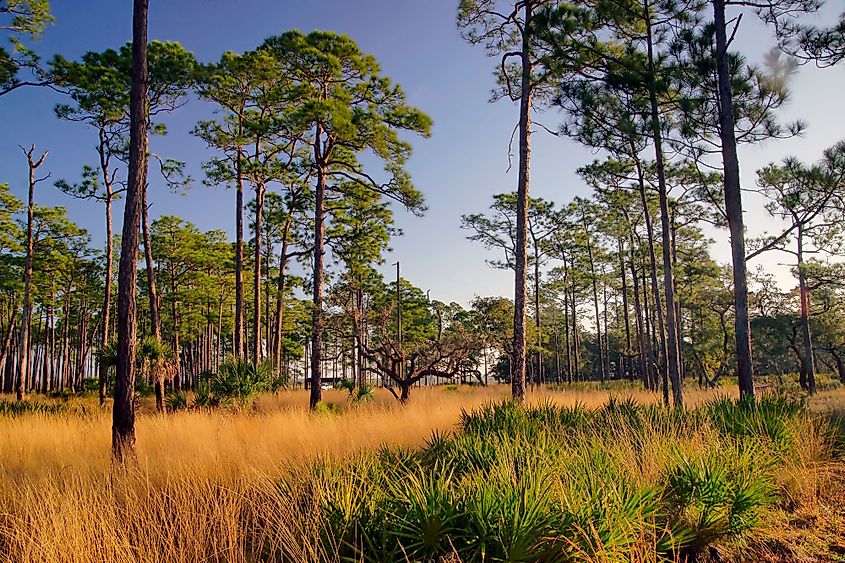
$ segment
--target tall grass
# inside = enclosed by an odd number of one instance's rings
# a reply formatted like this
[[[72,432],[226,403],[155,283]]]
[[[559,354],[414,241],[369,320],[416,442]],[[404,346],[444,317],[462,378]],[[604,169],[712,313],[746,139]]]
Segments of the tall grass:
[[[625,561],[679,560],[717,548],[725,557],[774,550],[789,517],[802,507],[827,503],[840,466],[834,458],[836,433],[826,421],[799,404],[773,399],[753,407],[703,392],[689,394],[699,408],[687,411],[663,410],[651,394],[630,391],[610,399],[604,390],[537,393],[524,408],[503,400],[506,388],[460,390],[420,389],[404,409],[381,391],[368,403],[354,403],[341,390],[328,393],[326,399],[339,405],[340,413],[308,414],[306,394],[298,390],[260,396],[252,406],[236,410],[194,410],[167,415],[143,414],[138,421],[138,467],[123,471],[109,465],[109,412],[38,414],[0,418],[0,560],[25,562],[128,561],[554,561],[558,560]]]

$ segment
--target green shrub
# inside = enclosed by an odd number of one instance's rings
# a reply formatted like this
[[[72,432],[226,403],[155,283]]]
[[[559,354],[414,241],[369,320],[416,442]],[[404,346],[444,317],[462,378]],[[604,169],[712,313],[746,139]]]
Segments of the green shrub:
[[[796,423],[800,417],[806,414],[806,403],[802,400],[789,398],[782,395],[766,395],[756,400],[746,399],[736,401],[726,398],[711,401],[705,406],[704,411],[716,428],[724,434],[740,438],[756,437],[769,439],[780,448],[785,449],[793,442]]]
[[[0,398],[0,415],[5,416],[18,416],[28,414],[56,414],[66,412],[66,405],[61,403],[55,404],[36,401],[30,401],[26,400],[18,401],[11,401]]]
[[[165,405],[167,410],[173,412],[186,409],[188,406],[187,394],[183,390],[169,389],[165,396]]]
[[[676,535],[684,538],[685,551],[696,554],[719,539],[727,537],[736,537],[754,529],[764,511],[775,499],[775,489],[767,467],[756,458],[753,445],[740,443],[732,447],[705,451],[703,456],[697,459],[680,458],[677,466],[668,477],[666,493],[666,503],[676,525]]]

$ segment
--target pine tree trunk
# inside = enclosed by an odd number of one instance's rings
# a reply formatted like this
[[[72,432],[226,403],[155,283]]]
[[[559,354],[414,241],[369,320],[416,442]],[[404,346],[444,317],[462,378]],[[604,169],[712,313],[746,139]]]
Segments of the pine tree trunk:
[[[530,30],[534,6],[533,0],[526,0],[524,4],[524,15],[521,52],[521,83],[519,121],[519,164],[517,194],[516,225],[514,319],[514,330],[511,366],[511,378],[512,396],[520,402],[525,399],[526,371],[526,293],[527,271],[527,235],[530,174],[530,138],[533,68],[531,58]]]
[[[34,150],[33,146],[27,154],[29,169],[27,223],[25,251],[24,284],[24,290],[22,324],[20,332],[19,361],[18,375],[15,391],[17,401],[22,400],[26,392],[26,383],[30,370],[30,335],[31,331],[33,302],[32,295],[32,286],[34,243],[34,192],[36,184],[35,172],[38,167],[32,157]],[[40,165],[44,159],[43,155],[37,164]]]
[[[310,388],[310,407],[313,411],[321,400],[322,370],[321,358],[323,351],[323,293],[325,225],[324,227],[325,210],[326,170],[323,159],[326,155],[322,154],[321,140],[323,135],[322,125],[317,125],[315,137],[315,160],[318,164],[315,192],[314,229],[313,291],[312,332],[312,344]]]
[[[234,339],[234,355],[240,359],[245,355],[244,336],[244,299],[243,276],[244,263],[243,259],[244,249],[243,227],[244,205],[244,187],[242,157],[242,148],[238,146],[236,160],[236,236],[235,259],[235,316]],[[239,121],[239,135],[241,130]]]
[[[106,216],[106,263],[104,283],[104,294],[102,314],[101,341],[101,348],[109,345],[111,338],[111,289],[113,254],[112,209],[112,197],[111,184],[108,178],[108,174],[104,169],[104,183],[106,187],[105,212]],[[106,400],[108,375],[108,366],[99,362],[98,369],[99,405],[103,406]]]
[[[680,356],[677,327],[675,304],[674,270],[671,249],[670,221],[668,203],[668,191],[665,179],[665,169],[662,145],[662,136],[656,90],[657,79],[654,59],[650,10],[648,0],[643,3],[646,29],[649,72],[648,84],[650,105],[652,138],[655,152],[661,220],[661,230],[664,277],[663,281],[666,310],[666,322],[667,346],[666,365],[673,392],[673,402],[676,407],[683,406],[683,383],[680,377]]]
[[[288,241],[288,234],[289,228],[287,225],[283,233],[282,244],[279,261],[279,275],[278,280],[275,319],[275,334],[273,340],[274,345],[273,350],[273,364],[278,373],[280,370],[281,364],[285,297],[287,276],[286,276]]]
[[[262,322],[261,284],[262,276],[262,240],[263,218],[263,209],[265,189],[263,183],[259,182],[255,186],[256,198],[255,225],[254,274],[253,277],[253,299],[254,303],[253,312],[252,359],[253,363],[257,364],[261,362]]]
[[[725,0],[713,0],[716,43],[716,64],[717,68],[720,133],[723,164],[725,205],[730,234],[734,288],[735,310],[735,333],[738,375],[740,396],[753,398],[754,394],[751,337],[745,252],[745,235],[734,117],[733,110],[733,99],[728,54],[727,25],[725,15]]]
[[[810,297],[806,281],[806,275],[804,268],[803,227],[799,224],[797,230],[797,266],[799,282],[799,289],[801,320],[803,344],[803,362],[806,372],[807,390],[811,395],[816,393],[815,363],[810,322]]]
[[[147,129],[148,111],[147,32],[148,0],[133,0],[132,82],[130,96],[130,136],[128,181],[124,213],[123,230],[118,278],[118,332],[116,382],[113,417],[112,450],[114,458],[119,462],[134,458],[135,434],[135,407],[134,400],[136,341],[136,285],[140,222],[147,171]]]
[[[656,319],[656,325],[653,325],[653,330],[657,337],[660,350],[660,367],[663,391],[663,398],[664,404],[669,405],[668,367],[667,362],[667,343],[663,309],[657,277],[657,267],[656,252],[654,246],[654,231],[649,210],[641,162],[635,156],[635,161],[638,174],[638,185],[647,231],[650,267],[650,277],[654,306],[654,312]]]

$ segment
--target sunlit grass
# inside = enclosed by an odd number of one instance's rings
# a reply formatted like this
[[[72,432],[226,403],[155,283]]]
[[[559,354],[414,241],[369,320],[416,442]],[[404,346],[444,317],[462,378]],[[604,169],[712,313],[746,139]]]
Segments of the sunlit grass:
[[[354,405],[342,390],[327,391],[324,400],[340,405],[341,414],[309,414],[306,392],[298,390],[260,396],[254,404],[240,409],[192,410],[161,416],[145,403],[137,420],[138,465],[124,473],[113,470],[109,456],[111,411],[99,408],[93,398],[72,398],[61,413],[0,417],[0,500],[4,512],[0,526],[0,557],[7,561],[331,561],[341,552],[340,539],[327,532],[324,508],[307,492],[324,482],[316,476],[321,466],[332,475],[351,475],[341,489],[349,504],[368,494],[359,472],[343,469],[351,462],[381,472],[376,451],[413,452],[429,446],[432,435],[445,436],[457,428],[463,414],[508,396],[508,386],[440,388],[414,388],[411,404],[401,408],[385,390],[378,390],[373,401]],[[694,461],[733,452],[717,427],[674,421],[669,414],[650,421],[642,433],[627,425],[606,424],[568,444],[558,461],[574,481],[553,481],[568,491],[580,490],[573,468],[583,467],[590,455],[601,455],[606,469],[641,492],[667,479],[666,470],[681,456]],[[786,524],[794,514],[820,512],[832,523],[840,517],[829,500],[842,474],[831,426],[811,423],[818,415],[791,424],[788,450],[773,477],[780,499],[756,531],[755,554],[803,545],[814,554],[826,548],[815,535],[801,543]],[[613,397],[617,404],[658,405],[659,395],[625,387],[612,390],[584,387],[530,393],[527,403],[595,411]],[[641,526],[617,537],[637,544],[628,560],[648,560],[662,532]],[[596,533],[585,522],[577,548],[585,560],[614,560],[618,554],[591,546]],[[732,389],[702,390],[689,387],[686,402],[692,407],[733,393]],[[827,412],[845,402],[845,391],[829,390],[812,405]]]

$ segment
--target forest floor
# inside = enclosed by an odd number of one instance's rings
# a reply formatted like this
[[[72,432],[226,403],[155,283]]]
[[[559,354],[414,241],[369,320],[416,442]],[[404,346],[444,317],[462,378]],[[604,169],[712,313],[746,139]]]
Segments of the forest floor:
[[[773,402],[772,412],[736,410],[734,386],[705,390],[687,385],[687,414],[658,409],[659,395],[625,386],[588,386],[531,392],[526,410],[513,414],[505,402],[508,386],[414,388],[410,404],[401,407],[386,390],[377,390],[372,401],[354,405],[340,389],[323,393],[338,409],[318,414],[308,413],[306,391],[292,390],[259,396],[249,407],[156,414],[149,398],[144,399],[137,422],[137,464],[128,470],[113,467],[110,458],[110,408],[100,408],[92,396],[65,399],[61,411],[0,417],[0,560],[28,562],[172,561],[427,560],[457,561],[514,560],[654,561],[687,559],[797,561],[845,561],[844,425],[845,387],[830,384],[809,401],[809,409],[793,410],[789,401]],[[503,538],[494,528],[518,529],[517,522],[483,511],[491,536],[484,542],[459,535],[453,527],[467,528],[473,487],[482,487],[501,510],[501,496],[528,502],[519,464],[548,479],[542,486],[559,496],[534,500],[537,513],[569,511],[556,530],[527,528]],[[715,487],[722,491],[716,501],[701,492]],[[514,509],[529,515],[533,505]],[[681,481],[690,489],[680,498]]]

